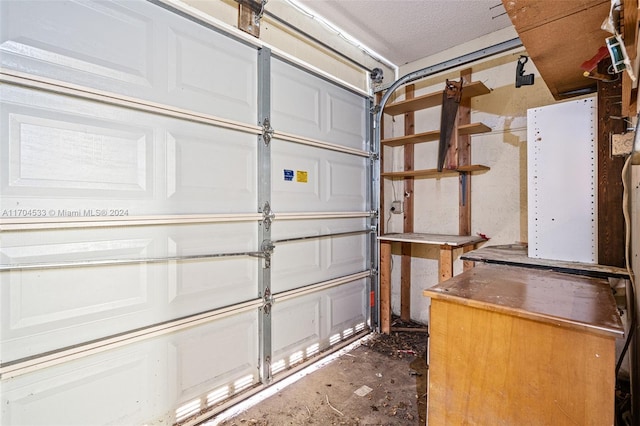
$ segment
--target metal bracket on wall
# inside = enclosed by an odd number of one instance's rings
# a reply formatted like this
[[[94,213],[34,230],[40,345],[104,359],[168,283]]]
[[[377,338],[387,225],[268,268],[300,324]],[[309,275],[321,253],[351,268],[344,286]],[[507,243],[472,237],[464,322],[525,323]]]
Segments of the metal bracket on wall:
[[[238,28],[256,37],[260,37],[260,21],[264,13],[266,4],[268,0],[256,1],[258,0],[236,0],[238,4]]]
[[[262,132],[261,136],[266,146],[267,145],[268,146],[273,136],[274,131],[270,124],[270,122],[269,118],[265,118],[263,121],[262,126]]]

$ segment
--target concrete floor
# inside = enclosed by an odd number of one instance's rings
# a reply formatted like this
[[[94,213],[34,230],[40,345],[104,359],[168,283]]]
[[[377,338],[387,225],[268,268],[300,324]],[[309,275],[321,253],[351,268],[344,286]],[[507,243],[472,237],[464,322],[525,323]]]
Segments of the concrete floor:
[[[244,412],[220,424],[225,426],[266,425],[305,425],[309,424],[326,425],[425,425],[426,412],[427,367],[425,360],[427,337],[426,332],[405,331],[384,335],[377,334],[357,348],[282,390],[278,393]]]

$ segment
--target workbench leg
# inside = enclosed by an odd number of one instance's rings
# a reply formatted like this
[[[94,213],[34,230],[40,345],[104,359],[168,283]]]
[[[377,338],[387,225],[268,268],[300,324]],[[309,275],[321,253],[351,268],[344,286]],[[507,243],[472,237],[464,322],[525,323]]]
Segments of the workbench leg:
[[[463,271],[466,271],[471,269],[475,266],[475,262],[471,261],[464,260],[463,263]],[[470,244],[472,245],[467,245],[463,247],[463,253],[466,253],[475,249],[476,249],[476,245],[474,244]]]
[[[380,245],[380,307],[380,324],[381,332],[385,334],[389,334],[391,325],[391,242],[381,242]]]
[[[439,282],[442,282],[452,277],[453,277],[453,247],[446,245],[441,245],[440,248],[439,274]]]

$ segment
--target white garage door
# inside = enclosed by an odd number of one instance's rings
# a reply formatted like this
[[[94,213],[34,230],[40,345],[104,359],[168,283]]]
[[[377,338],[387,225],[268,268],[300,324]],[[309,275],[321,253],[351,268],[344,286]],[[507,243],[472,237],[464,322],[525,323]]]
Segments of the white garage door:
[[[279,58],[268,49],[248,44],[157,4],[143,1],[102,2],[51,1],[0,1],[0,227],[0,423],[10,425],[164,424],[199,421],[324,353],[368,331],[371,324],[372,267],[375,263],[372,210],[369,98]]]

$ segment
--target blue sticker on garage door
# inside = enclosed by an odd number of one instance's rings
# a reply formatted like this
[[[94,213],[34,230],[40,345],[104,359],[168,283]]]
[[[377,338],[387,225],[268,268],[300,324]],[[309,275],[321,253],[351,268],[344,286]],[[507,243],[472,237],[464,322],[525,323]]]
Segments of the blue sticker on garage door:
[[[294,173],[294,171],[292,170],[284,169],[284,180],[287,181],[293,181]]]

